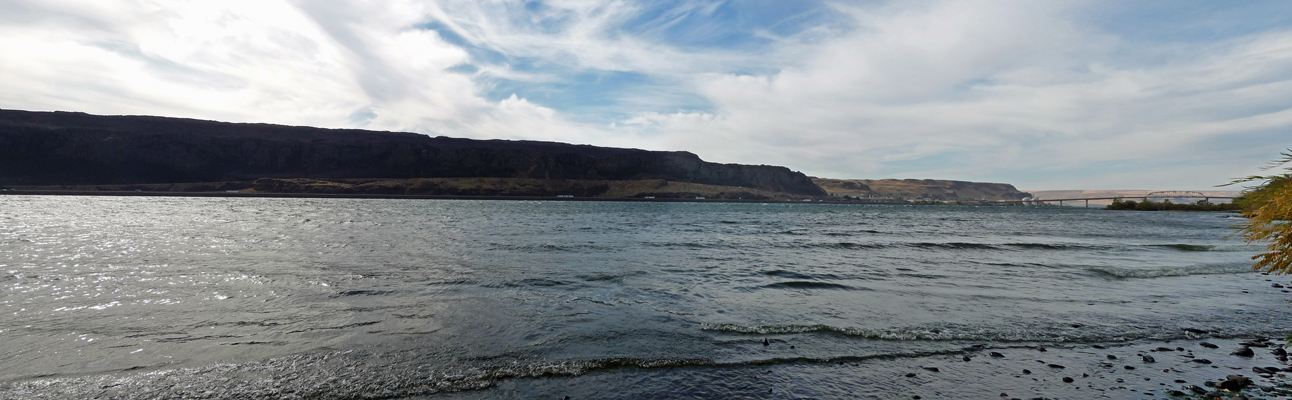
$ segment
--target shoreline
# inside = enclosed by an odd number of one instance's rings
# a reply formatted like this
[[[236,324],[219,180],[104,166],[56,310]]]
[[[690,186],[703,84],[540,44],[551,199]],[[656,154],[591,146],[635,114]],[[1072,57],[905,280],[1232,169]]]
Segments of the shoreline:
[[[424,199],[447,200],[508,200],[531,201],[581,201],[626,202],[747,203],[820,204],[900,205],[923,205],[919,203],[903,202],[872,202],[805,200],[759,199],[719,199],[592,197],[522,196],[489,196],[361,194],[305,193],[232,192],[177,192],[155,191],[86,191],[64,190],[10,190],[0,190],[0,195],[78,196],[108,196],[183,197],[230,197],[253,198],[335,198],[358,199]],[[979,205],[994,205],[992,204],[975,204]]]

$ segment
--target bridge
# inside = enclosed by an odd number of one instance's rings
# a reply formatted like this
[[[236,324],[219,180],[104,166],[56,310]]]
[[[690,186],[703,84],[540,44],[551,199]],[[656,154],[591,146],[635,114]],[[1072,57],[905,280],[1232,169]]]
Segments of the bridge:
[[[996,202],[1006,204],[1033,205],[1047,205],[1047,203],[1058,202],[1058,205],[1063,206],[1064,202],[1073,201],[1084,201],[1084,206],[1089,207],[1089,200],[1141,199],[1144,201],[1151,199],[1201,199],[1208,202],[1212,199],[1233,199],[1236,197],[1230,196],[1215,196],[1193,191],[1156,191],[1141,195],[1127,195],[1107,197],[1074,198],[1054,199],[1042,199],[1026,198],[1019,200],[999,200]]]

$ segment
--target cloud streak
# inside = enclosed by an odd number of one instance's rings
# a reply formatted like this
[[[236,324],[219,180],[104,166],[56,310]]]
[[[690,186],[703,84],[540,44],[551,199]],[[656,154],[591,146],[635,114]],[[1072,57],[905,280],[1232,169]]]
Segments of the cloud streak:
[[[814,175],[843,178],[933,178],[1012,182],[1026,188],[1201,189],[1247,174],[1292,143],[1292,22],[1267,17],[1291,10],[1279,3],[1254,3],[1222,13],[1168,13],[1176,24],[1134,22],[1177,5],[1029,1],[739,2],[683,0],[665,2],[597,1],[251,1],[206,2],[156,1],[0,0],[0,55],[0,107],[116,114],[149,114],[225,120],[408,131],[460,137],[545,140],[695,152],[713,161],[785,165]]]

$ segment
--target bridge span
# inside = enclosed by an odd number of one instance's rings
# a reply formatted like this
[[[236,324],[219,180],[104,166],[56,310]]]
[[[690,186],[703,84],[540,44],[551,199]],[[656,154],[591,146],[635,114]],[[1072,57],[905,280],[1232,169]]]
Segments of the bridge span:
[[[1040,206],[1049,203],[1057,202],[1061,207],[1066,202],[1084,201],[1084,207],[1089,207],[1089,200],[1096,200],[1139,199],[1146,201],[1150,199],[1201,199],[1209,203],[1211,199],[1226,199],[1231,200],[1237,197],[1232,196],[1219,196],[1207,195],[1199,192],[1185,191],[1158,191],[1149,193],[1142,195],[1128,195],[1105,197],[1093,197],[1071,198],[1049,199],[1041,199],[1027,198],[1019,200],[998,200],[997,203]]]

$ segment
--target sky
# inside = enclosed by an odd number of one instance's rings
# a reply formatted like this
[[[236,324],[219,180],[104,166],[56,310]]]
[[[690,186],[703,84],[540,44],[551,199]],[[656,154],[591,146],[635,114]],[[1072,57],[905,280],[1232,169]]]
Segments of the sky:
[[[1292,1],[955,0],[945,1],[454,0],[186,1],[142,0],[0,0],[0,108],[119,115],[155,115],[229,121],[418,132],[434,136],[547,141],[691,152],[713,162],[780,165],[814,176],[847,179],[920,178],[1012,183],[1021,189],[1126,189],[1205,190],[1251,174],[1292,146]]]

